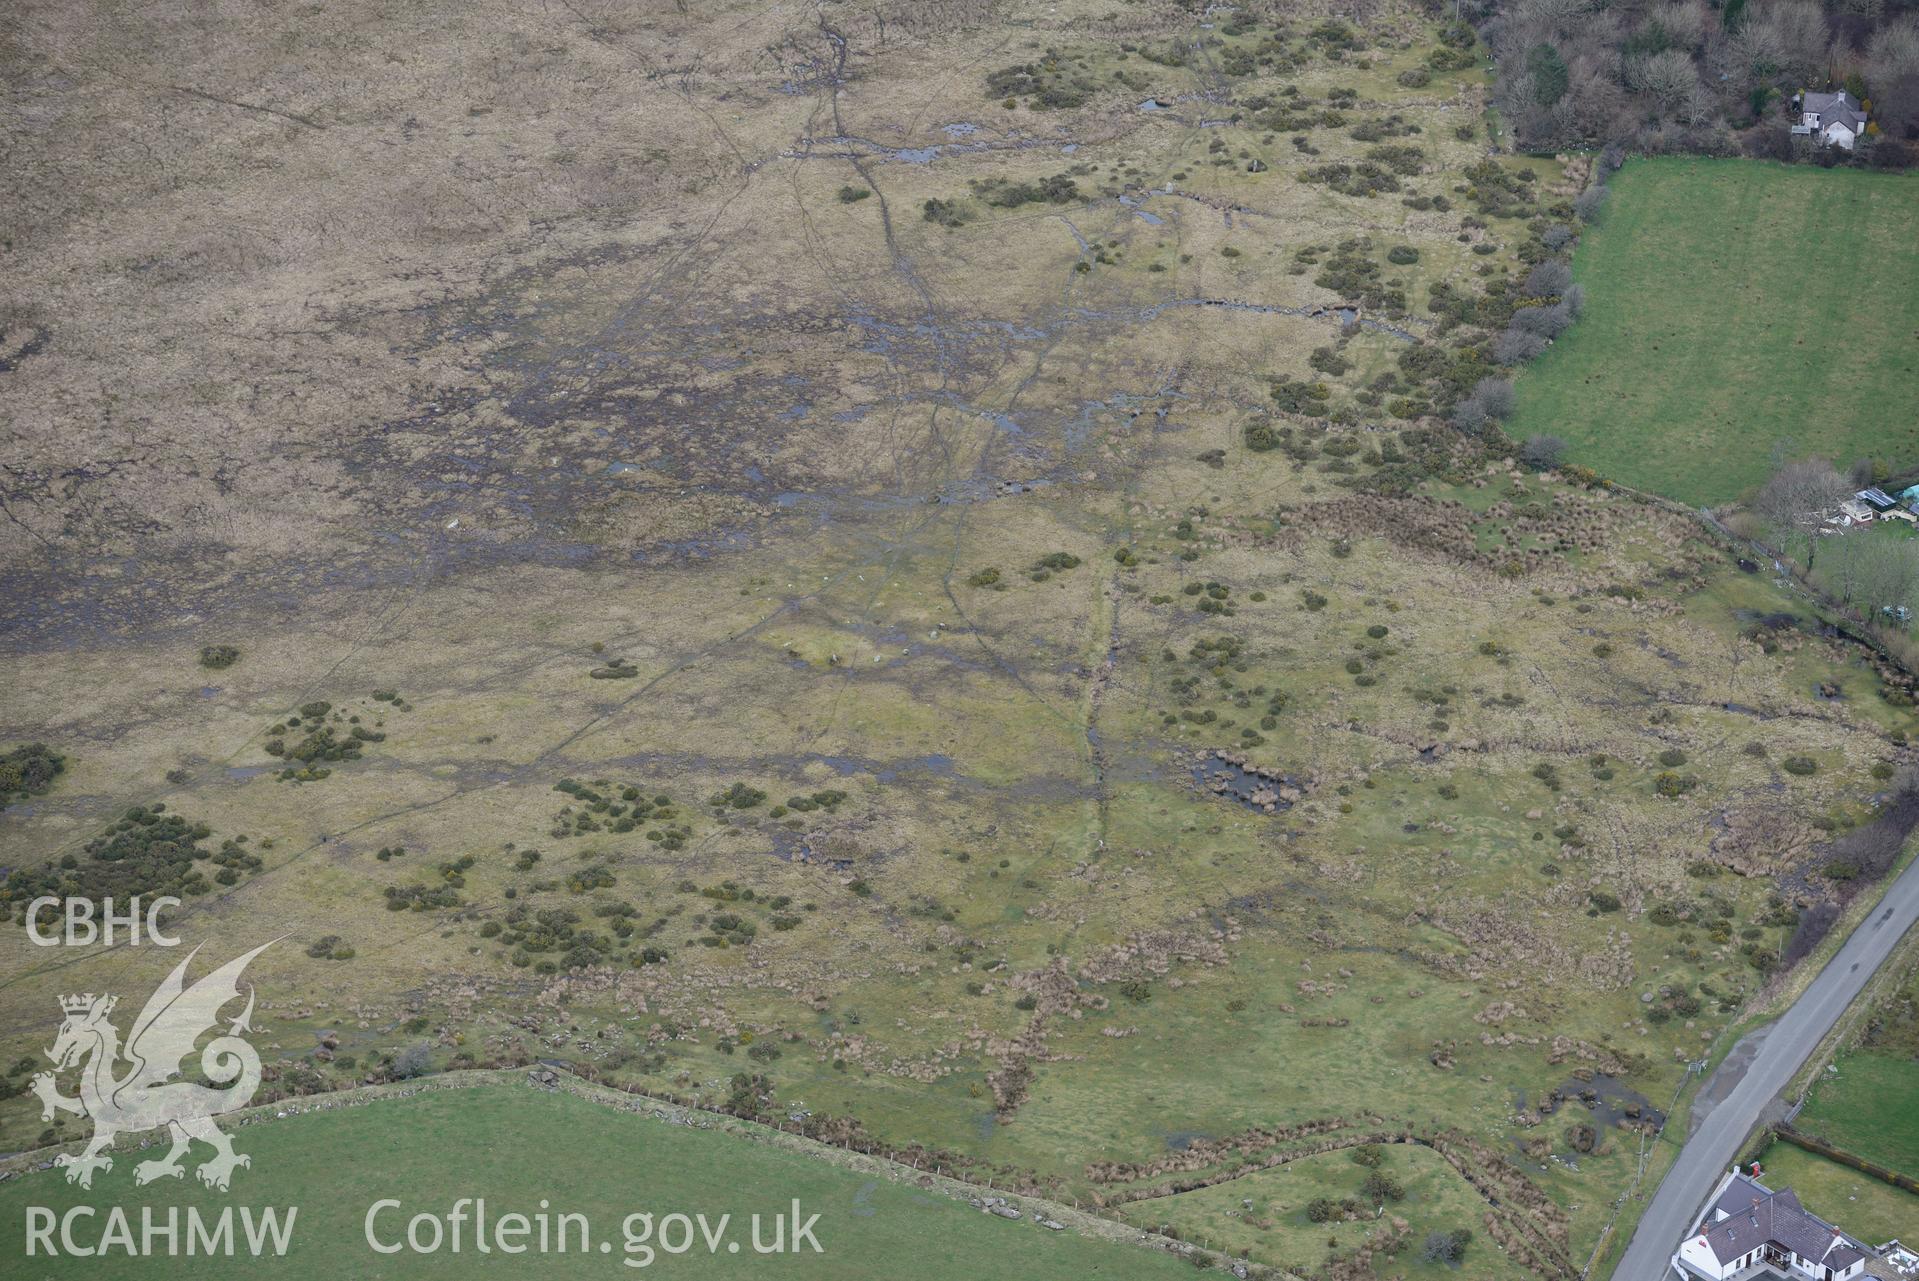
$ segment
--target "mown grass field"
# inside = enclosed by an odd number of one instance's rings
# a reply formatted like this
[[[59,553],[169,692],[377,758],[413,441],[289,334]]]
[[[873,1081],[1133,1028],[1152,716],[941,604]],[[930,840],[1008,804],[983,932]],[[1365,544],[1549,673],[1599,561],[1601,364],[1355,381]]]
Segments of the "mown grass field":
[[[1825,1158],[1783,1142],[1775,1142],[1763,1160],[1764,1180],[1772,1188],[1792,1187],[1809,1210],[1874,1245],[1896,1238],[1909,1243],[1919,1232],[1919,1197]]]
[[[1908,463],[1919,451],[1919,286],[1919,184],[1907,176],[1732,160],[1652,158],[1631,160],[1612,180],[1613,193],[1602,225],[1585,236],[1574,262],[1575,277],[1588,290],[1585,318],[1520,379],[1515,434],[1555,433],[1572,444],[1571,457],[1613,478],[1691,503],[1717,504],[1737,499],[1766,478],[1774,449],[1828,455],[1843,466],[1862,456]]]
[[[567,1094],[503,1085],[450,1090],[291,1117],[236,1130],[235,1146],[253,1158],[227,1194],[209,1192],[191,1178],[135,1187],[130,1152],[87,1191],[68,1185],[55,1171],[33,1173],[0,1186],[0,1251],[13,1278],[182,1276],[180,1259],[25,1258],[25,1207],[123,1206],[138,1230],[141,1207],[196,1206],[208,1216],[225,1206],[298,1207],[291,1246],[283,1258],[195,1258],[195,1278],[324,1276],[343,1278],[527,1277],[586,1278],[649,1274],[813,1278],[1168,1278],[1194,1274],[1191,1266],[1157,1250],[1088,1238],[983,1214],[960,1202],[733,1135],[622,1113]],[[463,1252],[378,1254],[368,1245],[363,1221],[373,1202],[392,1197],[404,1205],[375,1223],[382,1244],[398,1240],[414,1213],[442,1215],[461,1197],[485,1197],[489,1216],[575,1211],[587,1216],[593,1233],[588,1252],[477,1255],[469,1232]],[[696,1231],[694,1250],[630,1267],[621,1224],[635,1213],[733,1215],[728,1235],[741,1249],[710,1254]],[[760,1256],[751,1250],[751,1215],[763,1215],[763,1241],[772,1240],[771,1215],[795,1199],[819,1220],[813,1231],[823,1250]]]
[[[1801,1128],[1866,1159],[1908,1173],[1919,1173],[1919,1063],[1898,1054],[1856,1050],[1837,1059],[1837,1073],[1822,1074],[1796,1122]]]

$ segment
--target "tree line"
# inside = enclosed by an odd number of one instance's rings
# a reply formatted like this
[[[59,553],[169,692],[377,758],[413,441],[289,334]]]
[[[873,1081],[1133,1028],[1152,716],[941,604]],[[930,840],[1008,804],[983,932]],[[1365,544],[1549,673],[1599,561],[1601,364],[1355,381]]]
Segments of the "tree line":
[[[1792,97],[1801,91],[1847,90],[1868,106],[1871,124],[1853,159],[1893,169],[1911,163],[1919,133],[1919,0],[1476,0],[1466,11],[1493,54],[1497,68],[1495,95],[1520,149],[1545,150],[1619,142],[1641,152],[1745,153],[1779,159],[1808,158],[1834,164],[1847,156],[1790,134]]]

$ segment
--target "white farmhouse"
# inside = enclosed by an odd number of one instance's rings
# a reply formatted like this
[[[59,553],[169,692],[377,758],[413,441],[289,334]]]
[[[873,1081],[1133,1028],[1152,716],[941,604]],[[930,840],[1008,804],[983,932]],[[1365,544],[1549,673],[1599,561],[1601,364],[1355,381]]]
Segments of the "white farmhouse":
[[[1804,1209],[1791,1189],[1770,1190],[1755,1178],[1734,1170],[1719,1183],[1700,1224],[1671,1260],[1676,1273],[1690,1281],[1743,1281],[1782,1276],[1798,1281],[1847,1281],[1862,1274],[1869,1247]]]
[[[1822,144],[1852,150],[1865,129],[1867,121],[1861,103],[1843,90],[1835,93],[1817,92],[1804,92],[1800,95],[1801,123],[1794,132],[1813,136]]]

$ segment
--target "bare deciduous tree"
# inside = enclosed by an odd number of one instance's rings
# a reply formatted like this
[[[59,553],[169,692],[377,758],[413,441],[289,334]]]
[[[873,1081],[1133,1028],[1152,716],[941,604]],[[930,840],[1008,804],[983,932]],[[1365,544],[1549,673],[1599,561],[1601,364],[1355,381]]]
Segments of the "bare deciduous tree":
[[[1525,441],[1518,453],[1518,459],[1523,466],[1533,471],[1549,471],[1558,467],[1566,452],[1566,442],[1554,435],[1536,435]]]
[[[1628,59],[1625,66],[1628,86],[1648,95],[1664,114],[1671,116],[1679,115],[1700,92],[1699,81],[1691,57],[1677,48],[1664,50],[1641,58]]]
[[[1527,296],[1535,298],[1561,295],[1572,283],[1571,269],[1563,262],[1552,258],[1536,264],[1528,274],[1524,287]]]
[[[1803,539],[1806,545],[1806,561],[1809,569],[1812,561],[1811,546],[1818,529],[1850,491],[1847,481],[1828,460],[1813,458],[1784,462],[1755,498],[1754,509],[1778,538],[1791,542]]]

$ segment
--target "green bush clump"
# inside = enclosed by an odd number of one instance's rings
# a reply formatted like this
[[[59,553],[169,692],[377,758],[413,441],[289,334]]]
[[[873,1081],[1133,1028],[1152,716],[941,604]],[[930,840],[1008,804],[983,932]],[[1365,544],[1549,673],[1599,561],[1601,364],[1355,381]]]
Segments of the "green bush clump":
[[[1285,412],[1311,417],[1327,417],[1332,389],[1323,382],[1309,382],[1288,378],[1277,378],[1272,384],[1270,394],[1278,407]]]
[[[325,935],[306,948],[306,954],[315,959],[342,960],[350,959],[356,954],[354,947],[344,942],[339,935]]]
[[[44,793],[50,789],[55,778],[65,771],[66,757],[49,749],[44,743],[34,742],[14,748],[0,756],[0,811],[15,800]]]
[[[1080,196],[1076,183],[1069,174],[1059,173],[1035,182],[1012,182],[1000,179],[973,182],[974,191],[991,207],[1014,208],[1030,203],[1068,204],[1078,200]]]
[[[1084,105],[1095,88],[1082,57],[1065,54],[1050,47],[1038,61],[1010,65],[987,74],[985,82],[989,96],[1010,101],[1019,97],[1026,98],[1030,106],[1041,109],[1069,109]],[[1141,55],[1157,61],[1177,58],[1180,63],[1184,61],[1184,52],[1176,44],[1154,56],[1143,50]]]
[[[1337,376],[1346,372],[1353,367],[1352,362],[1331,345],[1313,349],[1308,362],[1311,368],[1329,375]]]
[[[1389,1174],[1382,1170],[1375,1169],[1367,1175],[1362,1184],[1361,1191],[1366,1200],[1376,1205],[1403,1200],[1405,1196],[1405,1191],[1402,1185]]]
[[[509,959],[519,968],[531,967],[541,974],[607,964],[620,949],[621,939],[633,933],[628,917],[633,913],[629,905],[606,905],[595,913],[613,919],[614,935],[582,927],[580,913],[568,908],[534,908],[522,902],[508,911],[496,933],[502,943],[514,949]],[[634,959],[635,964],[651,963],[642,956]],[[558,960],[538,959],[557,952]],[[657,959],[665,959],[665,952],[657,952]]]
[[[968,585],[975,588],[984,588],[993,586],[999,583],[1001,576],[999,569],[989,567],[976,572],[967,579]]]
[[[68,854],[45,866],[14,869],[0,885],[0,909],[24,925],[26,904],[39,897],[84,898],[98,902],[110,897],[122,905],[136,895],[147,899],[164,894],[184,898],[208,892],[214,882],[229,886],[262,866],[262,860],[247,850],[245,838],[224,840],[216,851],[205,848],[212,831],[205,823],[192,822],[158,804],[131,809],[84,846],[80,854]],[[210,878],[198,864],[203,861],[218,869]]]
[[[1795,755],[1780,762],[1782,768],[1787,772],[1796,776],[1809,776],[1816,773],[1818,767],[1816,762],[1810,757],[1802,755]]]
[[[232,666],[241,656],[241,651],[236,647],[228,645],[207,645],[200,650],[199,661],[201,666],[213,670],[221,670]]]
[[[938,198],[932,198],[925,201],[923,207],[923,219],[951,230],[960,226],[969,220],[969,216],[961,205]]]
[[[1401,184],[1390,168],[1372,160],[1361,160],[1356,162],[1334,161],[1299,171],[1299,181],[1307,183],[1322,184],[1342,194],[1358,197],[1371,197],[1380,193],[1392,193],[1401,190]]]
[[[384,741],[384,733],[356,723],[347,723],[344,730],[326,719],[333,710],[332,704],[322,699],[301,705],[298,716],[269,728],[262,750],[289,763],[277,776],[279,780],[300,783],[317,781],[331,775],[327,763],[349,762],[359,759],[366,744]],[[340,715],[334,712],[333,721],[340,721]]]
[[[719,940],[719,946],[748,946],[756,939],[757,927],[755,922],[736,913],[716,913],[707,923],[713,937]]]
[[[717,809],[731,808],[738,809],[748,809],[757,806],[766,799],[766,793],[741,782],[735,782],[728,788],[714,795],[709,801],[709,805]]]
[[[1310,1200],[1305,1209],[1306,1215],[1310,1222],[1319,1223],[1333,1222],[1343,1219],[1352,1210],[1357,1208],[1350,1203],[1338,1201],[1324,1196]]]
[[[1680,775],[1667,770],[1655,776],[1654,787],[1656,794],[1669,799],[1676,798],[1687,794],[1696,788],[1699,780],[1691,775]]]
[[[603,831],[619,834],[631,832],[650,822],[659,825],[646,832],[646,838],[669,850],[681,849],[692,834],[691,825],[683,821],[673,799],[664,793],[648,797],[636,784],[617,789],[604,779],[589,785],[565,777],[554,785],[556,790],[574,797],[579,806],[565,806],[556,814],[549,834],[562,838]],[[541,858],[537,850],[522,851],[519,860],[520,870],[527,870]]]

